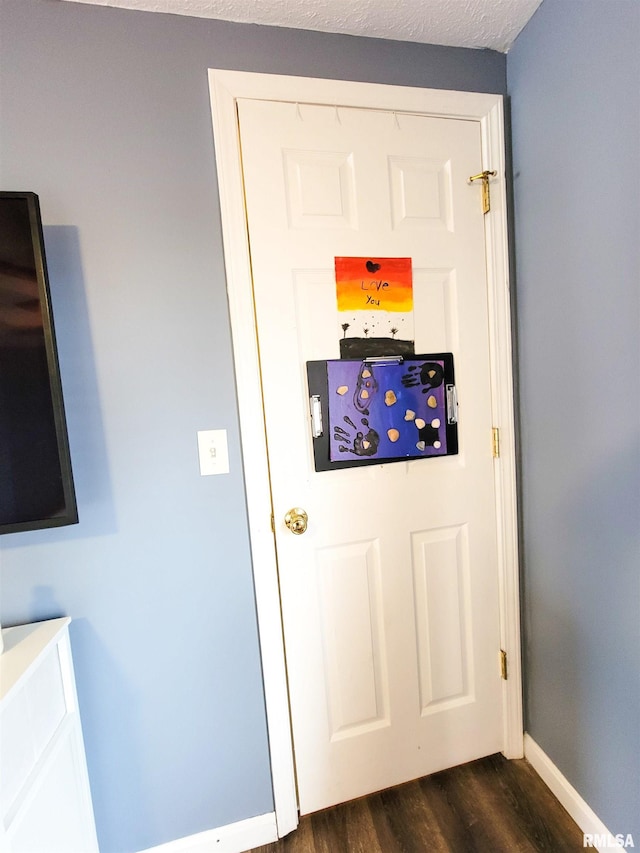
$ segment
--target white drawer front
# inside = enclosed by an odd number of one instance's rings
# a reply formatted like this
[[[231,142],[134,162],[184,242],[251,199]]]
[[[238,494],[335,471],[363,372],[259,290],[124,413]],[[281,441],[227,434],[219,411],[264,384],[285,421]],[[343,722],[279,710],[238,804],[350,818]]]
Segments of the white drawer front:
[[[0,750],[1,784],[0,789],[2,816],[6,814],[33,769],[42,756],[67,712],[58,645],[54,645],[44,654],[28,680],[4,705],[0,722]]]
[[[4,707],[0,721],[0,755],[1,781],[0,790],[2,813],[3,818],[35,764],[36,759],[30,728],[26,690],[22,688]]]
[[[26,687],[28,700],[28,705],[37,760],[44,750],[66,714],[66,706],[58,646],[57,644],[46,655]]]

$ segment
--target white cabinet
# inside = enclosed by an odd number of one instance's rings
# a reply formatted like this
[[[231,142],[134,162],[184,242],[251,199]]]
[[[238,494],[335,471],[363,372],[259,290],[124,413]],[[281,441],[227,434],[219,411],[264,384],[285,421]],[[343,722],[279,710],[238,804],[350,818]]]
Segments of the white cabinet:
[[[61,618],[2,630],[5,651],[0,657],[0,809],[2,816],[0,827],[0,849],[9,853],[96,853],[98,849],[78,706],[68,629],[70,618]]]

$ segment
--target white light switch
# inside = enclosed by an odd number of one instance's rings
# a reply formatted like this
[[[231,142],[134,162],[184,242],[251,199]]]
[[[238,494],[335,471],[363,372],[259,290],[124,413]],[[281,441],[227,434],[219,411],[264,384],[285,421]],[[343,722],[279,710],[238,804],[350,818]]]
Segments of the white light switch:
[[[200,471],[202,476],[217,474],[229,473],[229,463],[227,439],[227,431],[223,429],[219,430],[210,430],[198,431],[197,435],[198,439],[198,447],[200,466]]]

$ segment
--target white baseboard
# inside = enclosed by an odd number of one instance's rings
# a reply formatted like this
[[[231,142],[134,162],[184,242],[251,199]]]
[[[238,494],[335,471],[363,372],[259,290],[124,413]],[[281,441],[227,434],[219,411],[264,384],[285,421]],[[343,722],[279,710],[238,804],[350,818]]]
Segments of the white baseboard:
[[[272,812],[183,838],[150,848],[140,853],[243,853],[247,850],[274,842],[278,839],[275,813]]]
[[[625,836],[613,836],[580,795],[546,754],[526,732],[524,738],[524,751],[525,757],[555,796],[571,816],[585,835],[590,838],[591,843],[587,843],[585,838],[585,848],[591,847],[600,851],[625,851]]]

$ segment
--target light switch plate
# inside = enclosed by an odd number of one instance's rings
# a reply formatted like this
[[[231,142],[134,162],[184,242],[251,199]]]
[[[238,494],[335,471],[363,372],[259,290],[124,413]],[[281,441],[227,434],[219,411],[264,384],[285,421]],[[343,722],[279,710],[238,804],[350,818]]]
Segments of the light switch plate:
[[[201,476],[229,473],[229,462],[227,438],[227,431],[223,429],[216,430],[205,430],[197,432],[200,469]]]

